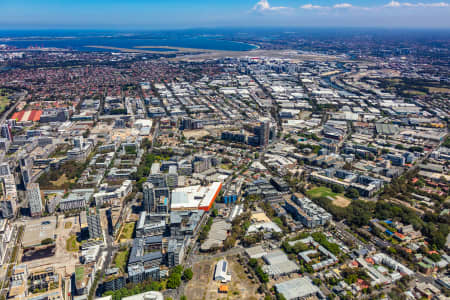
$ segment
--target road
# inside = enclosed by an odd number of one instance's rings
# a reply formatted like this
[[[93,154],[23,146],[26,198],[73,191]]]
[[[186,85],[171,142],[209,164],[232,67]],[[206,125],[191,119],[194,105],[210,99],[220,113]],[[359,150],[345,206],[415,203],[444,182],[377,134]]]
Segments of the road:
[[[0,118],[0,124],[3,124],[8,116],[13,112],[19,103],[23,100],[24,100],[28,93],[25,91],[23,92],[22,92],[18,99],[16,101],[8,110],[4,112]]]
[[[99,278],[103,278],[103,275],[105,271],[111,264],[113,258],[118,249],[119,249],[120,245],[115,243],[113,237],[108,234],[107,230],[104,230],[103,233],[105,240],[105,246],[99,254],[99,259],[102,252],[106,251],[105,261],[102,266],[101,270],[99,270],[100,274]],[[128,215],[128,213],[131,209],[131,205],[136,204],[135,198],[133,200],[123,206],[120,212],[119,219],[121,219],[124,224],[128,216],[123,215],[126,211]],[[156,120],[152,129],[153,133],[152,134],[153,137],[151,141],[151,145],[148,151],[149,153],[153,149],[153,145],[159,134],[159,120]],[[92,288],[97,290],[97,286],[93,287]],[[98,284],[102,283],[99,279]]]
[[[270,112],[272,116],[275,120],[277,125],[278,132],[282,132],[282,124],[281,120],[279,116],[279,108],[277,103],[273,97],[272,97],[270,92],[252,75],[250,75],[251,77],[257,84],[260,88],[272,102],[272,106]]]
[[[224,252],[220,252],[212,255],[208,254],[204,255],[200,254],[195,255],[191,260],[191,264],[194,264],[202,261],[214,259],[232,255],[236,255],[241,254],[246,250],[243,247],[239,246],[235,246],[235,247],[231,249]]]
[[[14,243],[10,243],[7,248],[6,253],[4,258],[4,262],[8,261],[8,263],[4,263],[2,266],[1,273],[1,283],[0,292],[2,295],[3,291],[3,290],[6,280],[10,280],[7,277],[7,273],[8,269],[11,264],[12,260],[14,265],[15,263],[16,258],[14,258],[10,257],[12,253],[13,249],[16,245],[20,245],[20,241],[18,237],[18,233],[19,227],[15,225],[14,224],[13,232],[11,237],[11,241],[14,241]],[[16,256],[17,258],[18,253],[17,251]]]

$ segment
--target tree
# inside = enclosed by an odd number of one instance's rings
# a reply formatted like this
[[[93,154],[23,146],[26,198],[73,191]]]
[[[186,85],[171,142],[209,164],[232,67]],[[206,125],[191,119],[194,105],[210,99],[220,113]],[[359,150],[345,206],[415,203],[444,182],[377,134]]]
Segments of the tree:
[[[167,283],[167,288],[171,289],[175,289],[179,287],[181,283],[181,275],[178,273],[172,273],[169,277]]]
[[[249,261],[249,263],[248,263],[250,267],[254,268],[256,267],[258,263],[257,259],[253,258],[252,257]]]
[[[180,277],[183,272],[183,267],[180,265],[175,266],[173,269],[172,267],[171,274],[175,273],[180,275]]]
[[[184,295],[183,294],[180,298],[180,300],[187,300],[187,297]]]
[[[186,268],[183,273],[183,280],[188,281],[192,279],[193,277],[193,272],[191,268]]]
[[[346,162],[343,167],[344,170],[351,170],[352,168],[352,167],[351,163],[347,162]]]
[[[277,293],[276,296],[277,300],[286,300],[286,299],[283,294],[279,293]]]
[[[229,236],[229,238],[228,236],[224,242],[224,247],[223,245],[224,250],[227,250],[233,248],[236,242],[236,240],[233,236]]]
[[[359,196],[359,191],[354,188],[349,188],[346,193],[345,196],[347,196],[349,198],[353,199],[357,199]]]
[[[344,187],[340,186],[342,185],[333,184],[331,189],[333,189],[331,190],[335,193],[340,193],[344,192]]]

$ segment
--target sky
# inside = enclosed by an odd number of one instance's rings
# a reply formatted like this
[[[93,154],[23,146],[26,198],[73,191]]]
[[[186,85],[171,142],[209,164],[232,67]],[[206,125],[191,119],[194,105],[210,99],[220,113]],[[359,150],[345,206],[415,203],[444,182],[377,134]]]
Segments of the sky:
[[[371,27],[394,28],[441,28],[450,29],[450,0],[308,0],[0,0],[0,29],[67,29],[71,28],[100,29],[144,29],[149,30],[213,27],[219,28],[230,27]]]

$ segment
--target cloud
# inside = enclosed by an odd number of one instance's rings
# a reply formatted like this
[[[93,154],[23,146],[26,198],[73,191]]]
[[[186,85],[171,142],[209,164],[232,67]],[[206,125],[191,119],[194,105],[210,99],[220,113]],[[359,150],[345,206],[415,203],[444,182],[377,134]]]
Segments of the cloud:
[[[431,7],[448,7],[450,6],[449,3],[444,2],[426,3],[419,2],[419,3],[400,2],[392,0],[392,1],[385,5],[383,6],[386,7],[390,8],[409,7],[420,7],[424,8]]]
[[[450,7],[450,4],[446,2],[424,3],[422,2],[414,3],[406,2],[402,2],[391,0],[392,1],[384,5],[367,7],[363,6],[356,6],[349,3],[338,3],[332,6],[323,6],[312,4],[311,3],[300,6],[301,9],[310,10],[326,10],[341,9],[370,10],[376,10],[382,8],[398,8],[402,7],[419,8],[439,8]]]
[[[300,7],[300,8],[310,10],[329,9],[338,9],[353,8],[357,8],[357,6],[353,6],[352,4],[346,3],[339,3],[332,6],[323,6],[311,4],[306,4]]]
[[[401,3],[396,1],[391,1],[391,2],[383,6],[386,7],[400,7],[401,5]]]
[[[299,8],[311,10],[316,9],[320,9],[327,8],[327,7],[316,5],[310,4],[306,4],[302,6]]]
[[[277,11],[284,10],[288,9],[288,7],[278,6],[271,6],[268,1],[269,0],[261,0],[255,4],[253,8],[254,11],[264,12],[271,11]]]
[[[336,4],[332,7],[335,8],[352,8],[353,6],[352,4],[346,3],[339,3],[341,4]]]

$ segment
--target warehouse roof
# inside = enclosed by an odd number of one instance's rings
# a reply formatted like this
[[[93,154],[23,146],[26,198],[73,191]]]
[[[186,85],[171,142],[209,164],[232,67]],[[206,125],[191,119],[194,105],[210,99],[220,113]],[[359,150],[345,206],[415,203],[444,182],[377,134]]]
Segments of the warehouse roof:
[[[318,287],[314,285],[309,277],[304,277],[302,278],[298,278],[280,283],[275,285],[277,292],[282,294],[287,300],[305,298],[303,297],[317,296],[320,298],[324,298]]]
[[[214,202],[220,191],[222,186],[222,182],[215,182],[207,186],[198,185],[179,188],[173,190],[172,195],[171,209],[176,210],[196,209],[209,210]]]

